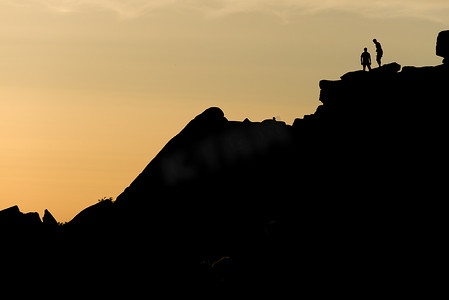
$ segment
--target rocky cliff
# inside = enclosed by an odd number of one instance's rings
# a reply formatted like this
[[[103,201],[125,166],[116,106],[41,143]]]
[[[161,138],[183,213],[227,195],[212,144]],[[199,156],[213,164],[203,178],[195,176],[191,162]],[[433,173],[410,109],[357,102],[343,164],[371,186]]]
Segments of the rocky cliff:
[[[23,253],[22,241],[34,240],[25,252],[39,253],[46,262],[45,274],[65,287],[74,283],[95,290],[88,282],[98,282],[117,292],[140,293],[163,286],[182,287],[214,294],[242,290],[263,291],[271,287],[305,295],[378,295],[430,294],[442,280],[436,273],[444,253],[443,243],[445,215],[442,202],[443,132],[446,128],[446,104],[448,97],[449,69],[448,64],[417,68],[391,63],[368,72],[358,71],[346,73],[338,81],[320,81],[320,104],[315,113],[296,119],[292,126],[274,120],[237,122],[228,120],[221,109],[213,107],[200,114],[170,141],[115,201],[103,201],[84,210],[63,227],[57,226],[51,215],[44,216],[45,228],[34,215],[22,215],[16,207],[0,212],[1,230],[20,240],[16,245],[6,238],[4,243],[14,254]],[[437,53],[447,59],[447,32],[438,36]],[[62,282],[56,274],[67,273],[70,279]],[[83,273],[84,278],[69,275]],[[112,284],[110,278],[114,278],[118,285]]]

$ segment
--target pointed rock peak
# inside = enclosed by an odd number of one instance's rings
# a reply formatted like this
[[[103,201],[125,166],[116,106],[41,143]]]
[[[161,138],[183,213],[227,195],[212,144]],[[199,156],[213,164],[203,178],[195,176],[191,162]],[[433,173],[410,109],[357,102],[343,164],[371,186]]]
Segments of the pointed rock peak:
[[[44,224],[52,226],[57,225],[57,221],[56,220],[50,212],[46,209],[45,209],[43,218],[43,222]]]

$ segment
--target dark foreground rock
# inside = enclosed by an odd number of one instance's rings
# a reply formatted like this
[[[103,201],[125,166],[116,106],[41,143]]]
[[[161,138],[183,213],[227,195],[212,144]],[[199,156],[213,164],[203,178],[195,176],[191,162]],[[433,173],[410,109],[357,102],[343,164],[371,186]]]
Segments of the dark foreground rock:
[[[445,65],[417,68],[391,63],[369,72],[356,71],[343,75],[339,81],[320,81],[320,105],[315,113],[296,120],[292,126],[274,120],[237,122],[227,120],[220,108],[210,108],[195,118],[176,136],[172,138],[115,202],[107,200],[87,208],[62,227],[48,226],[37,234],[31,247],[22,248],[21,242],[13,245],[6,239],[4,244],[28,253],[40,253],[38,261],[45,262],[45,269],[40,271],[52,282],[67,289],[75,286],[104,295],[142,295],[162,289],[168,293],[192,291],[214,297],[248,290],[254,295],[272,290],[306,297],[343,295],[350,298],[411,295],[428,296],[438,292],[443,280],[439,271],[444,266],[446,226],[442,173],[444,169],[443,138],[447,124],[446,109],[449,68]],[[12,233],[17,229],[10,225],[23,216],[16,206],[0,213],[0,223]],[[25,265],[24,269],[32,273],[36,268]],[[43,223],[55,224],[48,215]],[[34,227],[20,226],[25,233]]]

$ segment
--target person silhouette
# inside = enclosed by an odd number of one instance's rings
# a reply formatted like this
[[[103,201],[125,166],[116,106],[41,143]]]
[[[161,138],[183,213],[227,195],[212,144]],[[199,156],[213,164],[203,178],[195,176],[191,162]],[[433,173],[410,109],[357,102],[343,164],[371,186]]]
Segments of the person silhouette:
[[[377,54],[376,56],[376,60],[380,68],[381,64],[381,59],[383,55],[383,50],[380,43],[375,39],[373,39],[373,41],[376,46],[376,50]]]
[[[361,63],[363,67],[363,71],[367,70],[366,69],[367,66],[368,68],[368,70],[371,71],[371,56],[369,52],[368,53],[367,48],[364,48],[364,52],[361,55]]]

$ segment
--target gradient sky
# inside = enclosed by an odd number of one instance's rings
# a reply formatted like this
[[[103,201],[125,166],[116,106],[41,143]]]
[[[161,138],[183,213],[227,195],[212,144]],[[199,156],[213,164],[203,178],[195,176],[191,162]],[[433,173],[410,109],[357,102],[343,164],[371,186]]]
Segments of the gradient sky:
[[[103,197],[116,197],[128,186],[160,149],[194,117],[210,106],[220,106],[228,119],[260,121],[274,116],[290,124],[298,117],[314,112],[318,103],[320,79],[337,79],[346,72],[361,68],[359,60],[364,47],[373,55],[376,51],[371,39],[376,38],[383,44],[385,63],[396,61],[402,65],[437,65],[442,59],[434,55],[437,32],[448,28],[449,0],[210,0],[0,0],[0,210],[16,204],[25,212],[50,210],[58,221],[68,221],[80,211]]]

